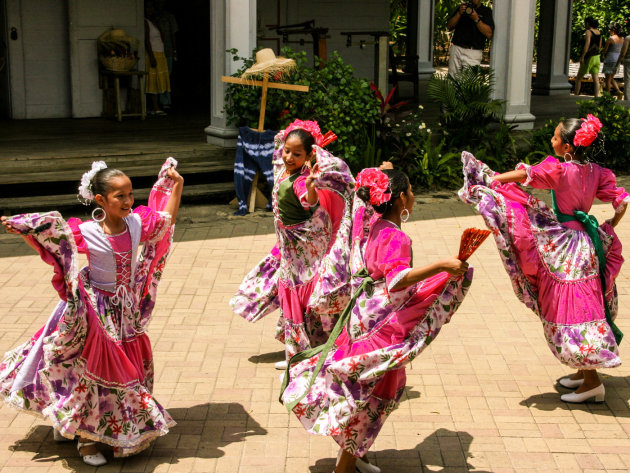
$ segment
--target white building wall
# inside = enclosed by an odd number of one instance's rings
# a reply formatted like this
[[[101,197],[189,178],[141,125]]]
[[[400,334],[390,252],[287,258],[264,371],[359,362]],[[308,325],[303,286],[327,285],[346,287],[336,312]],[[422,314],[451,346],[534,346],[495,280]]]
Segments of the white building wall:
[[[315,19],[315,27],[328,28],[327,50],[329,55],[333,50],[337,50],[345,62],[350,64],[354,67],[356,76],[376,81],[374,74],[374,45],[367,45],[365,49],[359,49],[359,40],[373,41],[369,36],[353,37],[353,44],[350,48],[346,48],[346,37],[341,35],[341,31],[389,31],[389,0],[346,0],[342,1],[306,0],[280,0],[281,24],[293,24]],[[258,34],[267,37],[277,37],[275,31],[269,31],[265,25],[277,24],[277,0],[258,0],[257,12],[259,29]],[[312,65],[313,44],[300,45],[292,43],[287,45],[292,49],[307,52],[308,64]],[[301,36],[293,35],[288,38],[294,40],[304,39],[309,41],[311,36]],[[265,47],[273,47],[271,42],[263,41],[258,44]],[[261,26],[265,29],[260,31]]]
[[[18,32],[18,41],[22,41],[25,118],[52,118],[69,116],[71,111],[67,5],[66,1],[52,0],[21,0],[22,30]]]

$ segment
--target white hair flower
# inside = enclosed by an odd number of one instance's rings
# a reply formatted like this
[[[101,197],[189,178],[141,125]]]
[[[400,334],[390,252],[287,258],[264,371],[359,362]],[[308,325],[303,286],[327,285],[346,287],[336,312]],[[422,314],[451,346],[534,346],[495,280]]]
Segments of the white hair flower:
[[[83,174],[81,180],[81,184],[78,189],[78,194],[81,198],[80,201],[86,205],[87,205],[93,201],[95,196],[94,197],[92,186],[92,180],[97,172],[108,167],[104,161],[96,161],[92,163],[91,170]]]

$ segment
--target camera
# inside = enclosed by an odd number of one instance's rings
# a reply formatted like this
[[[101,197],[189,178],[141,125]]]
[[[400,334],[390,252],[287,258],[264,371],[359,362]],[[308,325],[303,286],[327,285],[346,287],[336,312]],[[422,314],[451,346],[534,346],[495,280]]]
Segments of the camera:
[[[474,11],[475,6],[474,3],[475,2],[469,1],[465,2],[464,1],[465,7],[465,12],[467,15],[471,15]]]

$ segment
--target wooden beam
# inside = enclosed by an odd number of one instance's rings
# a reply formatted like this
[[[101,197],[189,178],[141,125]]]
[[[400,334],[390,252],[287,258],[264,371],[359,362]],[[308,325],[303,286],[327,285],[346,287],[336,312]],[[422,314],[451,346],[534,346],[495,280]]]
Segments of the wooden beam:
[[[271,82],[267,82],[267,87],[269,88],[287,90],[291,90],[303,92],[309,92],[309,86]],[[242,85],[258,86],[261,87],[263,86],[263,81],[248,80],[235,77],[225,76],[221,77],[222,82],[231,83]]]

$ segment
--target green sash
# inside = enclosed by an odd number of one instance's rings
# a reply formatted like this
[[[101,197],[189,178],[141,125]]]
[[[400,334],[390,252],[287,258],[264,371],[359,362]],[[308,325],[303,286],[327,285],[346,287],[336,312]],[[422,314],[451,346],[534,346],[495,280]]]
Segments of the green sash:
[[[341,314],[326,343],[303,351],[296,354],[288,361],[283,381],[279,400],[282,404],[282,397],[289,382],[289,372],[291,365],[301,362],[319,354],[321,354],[314,371],[311,375],[309,382],[304,392],[295,400],[284,405],[290,411],[307,395],[317,376],[320,372],[327,357],[336,340],[349,320],[352,310],[356,303],[357,298],[366,290],[369,292],[374,281],[369,275],[366,268],[363,268],[352,276],[354,277],[360,277],[364,279]]]
[[[604,294],[606,290],[605,272],[606,260],[602,242],[598,231],[599,225],[595,217],[578,210],[574,210],[573,215],[565,214],[561,213],[557,205],[554,191],[551,189],[552,203],[552,208],[559,222],[578,221],[582,223],[595,248],[599,263],[599,274],[602,287],[602,294],[606,320],[610,327],[615,337],[616,343],[619,344],[623,338],[623,334],[620,330],[614,323],[607,305]]]

